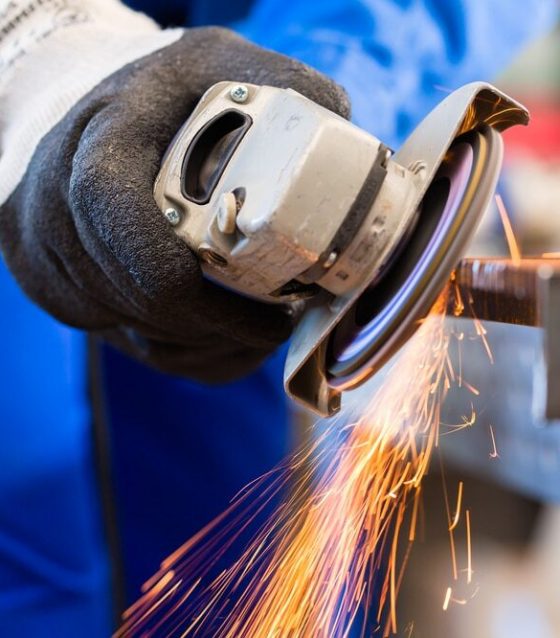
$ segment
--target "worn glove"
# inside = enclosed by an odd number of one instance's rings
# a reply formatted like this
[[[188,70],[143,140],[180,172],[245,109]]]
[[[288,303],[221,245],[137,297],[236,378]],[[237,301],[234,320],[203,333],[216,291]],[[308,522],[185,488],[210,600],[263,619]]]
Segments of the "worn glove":
[[[217,28],[184,30],[174,42],[120,68],[83,96],[37,144],[23,175],[0,208],[0,245],[5,261],[26,293],[49,313],[68,324],[97,333],[130,354],[162,370],[209,382],[224,381],[247,373],[289,335],[292,323],[289,309],[255,302],[233,294],[204,279],[195,255],[175,234],[154,203],[152,188],[165,150],[206,89],[221,79],[292,88],[343,116],[348,116],[348,103],[344,91],[325,77],[296,61],[252,45],[228,30]]]

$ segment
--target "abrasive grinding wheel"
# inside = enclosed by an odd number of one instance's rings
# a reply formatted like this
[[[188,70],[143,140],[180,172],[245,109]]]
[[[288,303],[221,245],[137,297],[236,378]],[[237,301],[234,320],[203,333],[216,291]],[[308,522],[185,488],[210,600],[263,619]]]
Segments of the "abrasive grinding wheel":
[[[487,202],[491,197],[501,164],[502,142],[500,134],[491,128],[486,127],[457,137],[448,151],[422,202],[414,229],[402,247],[400,253],[385,270],[383,276],[364,292],[329,336],[326,362],[329,385],[338,389],[347,389],[357,386],[377,371],[387,360],[412,334],[429,311],[448,280],[453,268],[463,255]]]

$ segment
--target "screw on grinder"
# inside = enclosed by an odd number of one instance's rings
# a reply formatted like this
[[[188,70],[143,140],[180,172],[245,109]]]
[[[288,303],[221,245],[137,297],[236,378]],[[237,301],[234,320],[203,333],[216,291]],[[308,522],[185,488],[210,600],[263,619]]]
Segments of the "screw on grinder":
[[[166,152],[154,189],[155,199],[175,231],[200,257],[205,276],[239,293],[273,304],[309,300],[294,333],[285,367],[285,387],[289,395],[324,416],[338,411],[342,391],[360,385],[380,368],[414,332],[420,319],[427,314],[460,258],[494,192],[502,162],[502,131],[511,125],[528,123],[528,111],[492,86],[481,82],[467,85],[449,95],[423,121],[395,154],[374,136],[291,90],[221,81],[207,91]]]

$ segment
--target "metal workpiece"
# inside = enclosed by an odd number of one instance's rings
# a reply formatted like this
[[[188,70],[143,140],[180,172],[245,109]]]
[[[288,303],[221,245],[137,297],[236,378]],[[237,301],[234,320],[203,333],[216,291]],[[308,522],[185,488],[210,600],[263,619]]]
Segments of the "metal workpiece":
[[[506,324],[510,324],[542,328],[541,346],[538,350],[539,355],[533,367],[533,406],[535,418],[544,423],[560,420],[560,329],[560,257],[528,257],[518,260],[499,258],[471,258],[462,260],[452,275],[452,287],[447,313],[452,315]]]
[[[539,297],[540,323],[544,331],[542,355],[540,366],[536,367],[534,406],[535,412],[548,420],[560,420],[560,332],[559,328],[560,314],[560,271],[541,269],[539,273]]]
[[[530,326],[545,327],[549,307],[555,296],[555,288],[560,278],[560,258],[534,257],[526,257],[517,261],[509,258],[486,257],[482,258],[468,258],[461,260],[451,277],[452,291],[447,314],[497,322]]]
[[[543,390],[540,375],[545,333],[542,329],[507,323],[485,322],[486,336],[493,358],[493,363],[477,336],[471,318],[450,319],[454,331],[465,335],[465,341],[452,343],[449,352],[454,370],[461,370],[462,378],[476,386],[480,394],[474,395],[465,384],[452,386],[442,408],[442,423],[454,424],[460,421],[460,415],[476,414],[476,420],[473,426],[440,437],[440,446],[446,466],[451,463],[459,467],[462,473],[470,472],[505,485],[508,489],[519,491],[539,500],[560,503],[560,441],[558,423],[544,418],[544,402],[535,407],[534,399]],[[553,388],[558,396],[558,375]]]

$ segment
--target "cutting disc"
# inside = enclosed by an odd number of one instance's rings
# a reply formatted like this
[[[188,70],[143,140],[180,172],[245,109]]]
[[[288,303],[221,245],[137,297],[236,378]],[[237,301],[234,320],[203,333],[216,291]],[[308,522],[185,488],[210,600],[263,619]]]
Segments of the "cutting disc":
[[[502,140],[500,134],[491,128],[486,127],[458,137],[448,151],[422,202],[414,230],[405,241],[400,253],[385,270],[384,277],[365,291],[330,335],[327,351],[327,371],[330,385],[343,390],[358,386],[373,374],[393,355],[418,327],[420,321],[429,311],[448,280],[453,269],[463,255],[467,244],[493,195],[500,170],[502,155]]]

